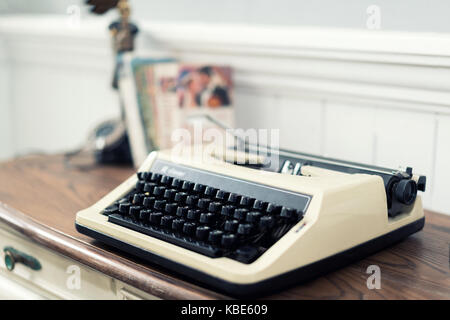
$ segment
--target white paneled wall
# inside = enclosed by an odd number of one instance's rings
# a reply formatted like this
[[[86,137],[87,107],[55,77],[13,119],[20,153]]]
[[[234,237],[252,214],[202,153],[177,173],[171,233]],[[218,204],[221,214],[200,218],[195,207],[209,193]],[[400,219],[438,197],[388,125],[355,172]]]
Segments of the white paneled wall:
[[[391,33],[331,29],[327,30],[297,27],[270,27],[141,22],[140,48],[141,54],[160,55],[168,53],[184,61],[229,64],[234,68],[236,125],[243,128],[269,128],[280,129],[280,145],[284,148],[394,168],[412,166],[416,172],[427,175],[428,183],[423,202],[427,208],[450,214],[450,131],[450,37],[446,35]],[[68,30],[63,19],[53,17],[41,18],[14,17],[0,20],[0,35],[10,56],[8,62],[9,72],[0,74],[0,84],[10,83],[9,97],[3,93],[9,85],[0,86],[1,125],[1,144],[9,153],[40,149],[50,152],[72,148],[83,141],[89,129],[100,120],[118,114],[117,94],[109,88],[112,60],[110,53],[105,20],[85,21],[78,30]],[[8,133],[15,143],[5,143]]]
[[[311,153],[322,154],[322,119],[323,109],[321,101],[306,98],[302,99],[287,96],[271,95],[260,93],[251,93],[238,89],[235,94],[237,127],[248,128],[280,129],[280,147],[293,150],[306,150]]]
[[[323,128],[324,136],[324,155],[338,158],[349,159],[359,162],[373,164],[375,157],[374,151],[375,141],[375,131],[376,107],[339,102],[327,101],[325,105],[325,112]]]
[[[61,66],[26,64],[15,63],[13,67],[14,83],[12,94],[14,98],[13,121],[15,149],[19,153],[41,151],[52,152],[64,150],[81,144],[86,138],[88,131],[105,117],[110,117],[118,114],[118,103],[114,94],[108,87],[110,79],[107,72],[67,67],[62,73]]]
[[[0,112],[0,159],[4,159],[12,156],[13,151],[12,148],[12,135],[10,99],[10,82],[11,78],[10,67],[8,63],[8,57],[6,48],[0,38],[0,89]]]
[[[435,160],[435,164],[433,169],[434,173],[433,189],[437,191],[432,194],[432,207],[439,211],[449,213],[450,203],[450,116],[438,116],[437,129]]]
[[[276,128],[280,128],[280,147],[293,150],[308,150],[309,153],[321,154],[323,150],[322,142],[323,140],[323,103],[319,100],[305,99],[299,99],[295,97],[286,96],[279,99],[279,103],[274,105],[275,113],[280,115],[280,121],[272,126]]]
[[[412,166],[416,172],[427,175],[429,189],[424,196],[425,203],[431,203],[432,191],[435,143],[435,122],[436,116],[432,113],[428,113],[358,105],[334,103],[330,101],[326,102],[325,142],[325,155],[367,163],[385,167],[396,168],[400,166]]]
[[[37,152],[59,152],[77,148],[86,140],[88,133],[93,127],[106,118],[117,117],[119,113],[119,99],[115,91],[110,88],[112,59],[107,35],[92,38],[89,32],[84,34],[82,30],[70,29],[63,19],[57,25],[46,19],[25,18],[0,19],[0,47],[5,53],[0,74],[0,119],[2,134],[0,138],[1,146],[0,157],[5,157]],[[31,26],[27,27],[29,19],[33,21]]]
[[[433,183],[434,178],[433,174],[435,142],[435,115],[430,113],[406,112],[395,110],[379,110],[376,117],[376,125],[375,129],[376,139],[376,163],[382,166],[392,167],[396,164],[402,164],[411,166],[418,172],[425,174],[429,179],[427,185],[428,191],[424,196],[424,203],[431,203],[432,193],[434,192]]]

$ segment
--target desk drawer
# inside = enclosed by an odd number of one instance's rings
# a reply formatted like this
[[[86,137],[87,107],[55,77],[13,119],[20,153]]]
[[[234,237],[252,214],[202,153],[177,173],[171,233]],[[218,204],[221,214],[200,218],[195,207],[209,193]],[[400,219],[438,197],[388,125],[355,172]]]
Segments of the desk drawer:
[[[4,279],[0,282],[0,286],[12,286],[11,281],[19,287],[13,292],[20,292],[10,297],[2,295],[3,299],[23,297],[25,299],[32,299],[41,297],[49,299],[152,299],[156,298],[88,267],[78,262],[54,252],[38,244],[32,242],[27,238],[4,225],[0,223],[0,276]],[[13,270],[9,271],[6,267],[4,247],[9,247],[34,258],[38,261],[41,267],[39,270],[35,270],[21,263],[15,263]]]

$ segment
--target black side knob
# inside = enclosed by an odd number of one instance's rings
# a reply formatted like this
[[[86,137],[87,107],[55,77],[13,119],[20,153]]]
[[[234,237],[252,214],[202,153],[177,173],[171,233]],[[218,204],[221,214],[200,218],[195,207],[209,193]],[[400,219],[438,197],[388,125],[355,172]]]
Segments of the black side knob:
[[[408,205],[412,204],[415,201],[417,193],[417,185],[415,181],[411,180],[403,179],[398,182],[394,192],[395,196],[396,199],[401,203]]]

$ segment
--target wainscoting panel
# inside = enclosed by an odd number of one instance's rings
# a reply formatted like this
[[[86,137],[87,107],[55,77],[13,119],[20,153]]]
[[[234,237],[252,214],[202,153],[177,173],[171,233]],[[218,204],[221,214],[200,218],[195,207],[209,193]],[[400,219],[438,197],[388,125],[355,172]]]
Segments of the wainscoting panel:
[[[324,105],[323,101],[310,99],[301,98],[287,95],[280,98],[279,104],[275,106],[275,111],[274,118],[279,118],[278,127],[280,130],[280,146],[287,149],[301,151],[321,155],[323,151],[323,123]]]
[[[428,189],[424,196],[424,201],[427,205],[431,204],[431,196],[434,190],[433,185],[433,169],[435,153],[435,115],[430,113],[408,112],[404,112],[397,110],[379,109],[376,118],[376,130],[375,161],[376,165],[391,167],[395,168],[399,166],[413,166],[414,172],[426,175],[428,179],[427,185]]]
[[[110,90],[108,86],[110,79],[109,74],[92,71],[87,69],[72,68],[70,65],[63,69],[50,65],[46,66],[35,64],[26,64],[17,63],[13,64],[14,83],[12,93],[14,98],[13,121],[16,152],[20,154],[30,152],[55,152],[79,146],[87,139],[88,132],[101,121],[119,114],[118,99]]]
[[[432,187],[433,194],[432,203],[432,207],[435,211],[450,213],[450,135],[450,116],[439,115],[437,123],[437,129],[436,148],[434,172],[434,179]]]
[[[8,56],[7,49],[3,42],[0,38],[0,107],[0,159],[6,159],[12,156],[14,151],[13,149],[12,136],[11,116],[10,85],[11,76]]]
[[[375,137],[374,132],[375,126],[376,108],[371,106],[344,104],[337,102],[327,101],[325,108],[325,120],[323,128],[324,136],[324,155],[337,158],[371,164],[374,164],[374,147]]]

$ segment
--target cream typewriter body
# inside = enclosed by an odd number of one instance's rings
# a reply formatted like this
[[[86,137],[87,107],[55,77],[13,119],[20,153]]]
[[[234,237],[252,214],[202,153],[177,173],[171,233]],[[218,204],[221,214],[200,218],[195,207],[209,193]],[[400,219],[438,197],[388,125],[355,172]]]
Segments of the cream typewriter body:
[[[197,282],[235,296],[257,296],[308,280],[362,258],[404,238],[422,228],[424,224],[424,215],[420,196],[416,196],[417,190],[425,191],[425,177],[414,176],[409,168],[403,172],[366,166],[302,154],[286,153],[280,155],[280,167],[267,169],[233,164],[218,157],[175,157],[168,151],[151,153],[136,173],[95,204],[77,213],[76,226],[78,231],[156,264],[164,266]]]

